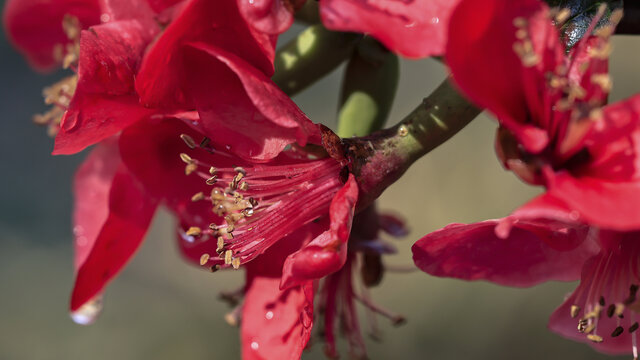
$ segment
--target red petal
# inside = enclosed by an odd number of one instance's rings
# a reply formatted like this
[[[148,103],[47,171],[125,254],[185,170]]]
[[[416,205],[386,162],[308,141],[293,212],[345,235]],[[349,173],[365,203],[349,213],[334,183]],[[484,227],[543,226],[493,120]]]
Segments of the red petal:
[[[85,261],[92,249],[109,214],[109,193],[114,176],[118,167],[121,163],[116,140],[107,140],[96,146],[76,172],[74,180],[74,192],[75,198],[73,218],[74,247],[75,251],[74,265],[77,270]]]
[[[70,109],[65,114],[62,121],[60,130],[56,137],[53,154],[56,155],[77,153],[85,148],[117,133],[126,127],[147,117],[154,111],[141,107],[134,96],[112,96],[87,94],[75,97]]]
[[[623,231],[636,229],[640,227],[640,181],[626,182],[616,182],[585,176],[577,178],[565,171],[554,175],[548,182],[548,193],[562,200],[579,214],[580,220],[596,226]]]
[[[192,108],[193,102],[187,96],[185,87],[189,84],[184,78],[186,70],[198,71],[201,75],[208,74],[211,70],[204,68],[193,69],[193,65],[183,59],[182,46],[188,42],[201,41],[234,53],[269,76],[273,73],[273,62],[275,41],[269,36],[253,31],[244,20],[238,11],[236,1],[223,1],[191,0],[165,30],[157,41],[149,50],[145,57],[136,81],[136,87],[143,103],[149,106],[177,109]],[[219,86],[217,82],[208,85],[212,87]]]
[[[108,282],[115,277],[133,255],[143,239],[156,208],[156,202],[151,200],[140,185],[121,164],[116,173],[109,192],[108,205],[109,214],[100,231],[90,252],[78,270],[70,304],[71,311],[75,311],[102,291]],[[85,201],[78,200],[78,204]]]
[[[381,42],[392,51],[408,57],[416,58],[443,54],[446,44],[449,19],[452,10],[458,4],[459,0],[392,1],[385,0],[324,0],[319,3],[323,22],[327,28],[334,30],[359,32],[370,34]]]
[[[298,287],[280,291],[278,278],[255,277],[247,290],[243,307],[241,331],[242,337],[242,356],[243,360],[266,359],[299,359],[310,337],[313,315],[313,296],[311,283],[305,284],[306,289]]]
[[[161,11],[174,5],[184,0],[147,0],[147,1],[153,10],[157,12],[161,12]]]
[[[288,145],[295,142],[304,146],[310,137],[318,144],[320,135],[318,127],[310,121],[291,99],[287,96],[265,75],[235,55],[218,48],[202,43],[192,44],[193,49],[184,56],[193,67],[193,71],[188,72],[190,93],[193,97],[202,120],[203,132],[208,134],[217,143],[229,145],[231,151],[243,158],[258,160],[267,160],[275,157]],[[207,72],[203,73],[198,70],[207,68]]]
[[[88,30],[82,31],[80,43],[79,66],[78,70],[79,80],[77,92],[103,93],[112,95],[134,93],[134,78],[146,47],[160,30],[158,25],[150,21],[127,20],[114,22],[92,27]]]
[[[553,70],[561,62],[563,49],[559,42],[556,30],[549,20],[547,7],[543,2],[536,0],[513,1],[503,0],[478,1],[472,0],[463,0],[453,13],[451,17],[446,59],[456,83],[471,100],[494,113],[500,122],[512,131],[528,151],[536,153],[546,146],[548,139],[546,132],[540,128],[546,126],[545,109],[540,93],[546,82],[545,76],[548,71]],[[513,48],[515,43],[521,41],[516,38],[516,27],[513,20],[519,17],[525,19],[533,46],[533,51],[539,59],[538,63],[530,67],[525,67]]]
[[[332,200],[329,213],[331,220],[330,228],[312,241],[302,249],[289,256],[284,263],[281,289],[289,288],[310,280],[315,280],[339,270],[345,264],[347,252],[347,244],[349,237],[358,195],[358,186],[352,173],[343,188],[339,190]]]
[[[153,111],[140,106],[134,88],[135,73],[147,45],[159,30],[157,24],[133,20],[114,22],[92,27],[90,30],[82,32],[81,38],[77,88],[69,108],[62,119],[61,128],[56,138],[54,154],[72,154],[117,133],[127,126],[150,115]]]
[[[289,7],[284,3],[292,0],[237,0],[240,12],[246,21],[257,30],[264,33],[276,35],[282,33],[288,29],[293,22],[292,6]]]
[[[30,64],[35,68],[41,70],[50,70],[58,64],[54,56],[54,47],[59,44],[65,46],[69,41],[63,30],[62,24],[64,15],[69,14],[78,18],[83,28],[99,23],[101,11],[97,0],[91,1],[67,0],[50,1],[36,0],[8,0],[5,5],[2,22],[9,39],[27,58]]]
[[[570,216],[559,213],[560,207],[541,197],[524,206],[521,212],[501,220],[489,220],[473,224],[452,224],[422,238],[412,247],[414,261],[420,269],[432,275],[457,278],[468,280],[485,280],[508,286],[526,287],[550,280],[574,281],[579,275],[582,264],[597,251],[597,245],[590,238],[585,241],[588,228],[578,225],[573,226],[561,220]]]

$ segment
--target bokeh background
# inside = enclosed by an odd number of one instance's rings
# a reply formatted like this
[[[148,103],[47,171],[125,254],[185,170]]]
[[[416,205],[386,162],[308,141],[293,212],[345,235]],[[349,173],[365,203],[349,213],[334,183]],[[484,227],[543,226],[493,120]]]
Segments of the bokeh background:
[[[98,322],[88,328],[73,324],[66,311],[73,278],[70,216],[72,199],[71,182],[74,170],[85,155],[51,157],[52,141],[43,129],[31,124],[31,115],[45,110],[40,94],[42,88],[56,81],[63,73],[43,75],[33,72],[0,33],[0,167],[0,360],[70,359],[237,359],[240,355],[237,329],[227,325],[222,318],[229,308],[216,297],[221,290],[235,289],[244,281],[241,271],[211,274],[191,267],[181,261],[174,243],[172,219],[164,212],[158,215],[139,253],[107,290],[105,310]],[[409,323],[395,329],[384,319],[379,319],[384,336],[382,343],[366,339],[371,359],[609,359],[585,345],[571,342],[546,331],[547,317],[576,283],[549,283],[529,289],[510,289],[482,282],[470,283],[455,280],[434,278],[417,271],[410,273],[387,273],[382,285],[372,291],[376,302],[405,315]],[[380,209],[392,209],[404,216],[412,230],[407,239],[397,242],[399,253],[387,259],[388,264],[404,267],[412,265],[410,247],[420,236],[452,222],[471,222],[504,216],[540,190],[525,185],[500,167],[493,150],[494,121],[483,115],[448,142],[416,163],[400,181],[387,190],[380,199]],[[397,122],[445,78],[445,68],[434,60],[402,61],[400,86],[389,124]],[[640,38],[615,37],[611,67],[615,84],[611,100],[618,100],[640,90]],[[337,98],[342,67],[294,99],[313,120],[335,125]],[[303,359],[323,359],[322,345],[317,341]],[[342,358],[348,358],[345,343],[341,342]],[[296,26],[281,41],[301,30]]]

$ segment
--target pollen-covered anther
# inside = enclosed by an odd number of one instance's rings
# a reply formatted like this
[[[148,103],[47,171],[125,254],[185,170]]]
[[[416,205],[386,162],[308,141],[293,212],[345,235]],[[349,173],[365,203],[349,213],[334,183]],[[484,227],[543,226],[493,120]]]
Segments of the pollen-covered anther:
[[[200,258],[200,265],[202,266],[206,265],[210,258],[210,255],[208,253],[204,253]]]
[[[239,269],[241,263],[240,258],[233,258],[231,262],[232,267],[236,270]]]
[[[571,10],[567,8],[563,8],[561,9],[557,9],[557,11],[554,15],[554,19],[557,25],[563,24],[568,20],[571,14]]]
[[[581,319],[578,321],[578,325],[577,328],[578,332],[583,333],[585,332],[588,322],[589,321],[585,319]]]
[[[576,318],[578,315],[581,309],[580,307],[576,305],[572,305],[570,310],[570,314],[572,318]]]
[[[520,59],[524,67],[532,67],[536,65],[540,62],[540,57],[534,52],[532,42],[527,39],[513,44],[513,49]]]
[[[202,192],[198,192],[191,197],[191,201],[194,202],[200,201],[205,199],[204,193]]]
[[[588,54],[592,57],[601,60],[607,60],[611,54],[613,49],[611,44],[610,42],[606,42],[599,46],[595,46],[591,48],[588,49]]]
[[[601,336],[594,334],[589,334],[586,338],[595,343],[599,343],[603,342],[603,338]]]
[[[620,335],[624,332],[624,328],[621,326],[617,326],[613,331],[611,335],[611,337],[616,337]]]
[[[45,104],[53,106],[46,112],[34,115],[32,119],[35,124],[48,127],[48,135],[54,137],[58,132],[62,117],[69,106],[76,89],[78,79],[77,75],[73,75],[64,78],[51,86],[44,88],[43,95]]]
[[[194,161],[188,154],[184,153],[180,153],[180,157],[183,162],[187,164],[191,164],[195,162]]]
[[[213,185],[217,183],[217,179],[218,179],[217,175],[213,175],[204,182],[208,185]]]
[[[233,259],[233,254],[232,250],[226,250],[224,254],[224,261],[226,265],[230,265]]]
[[[202,230],[199,227],[193,226],[186,231],[186,235],[191,236],[199,236],[202,234]]]
[[[598,85],[602,90],[603,91],[607,93],[611,92],[613,83],[610,76],[607,74],[594,74],[591,78],[591,82],[594,84]]]
[[[194,149],[196,148],[196,144],[193,138],[190,136],[186,134],[181,134],[180,137],[190,149]]]
[[[225,244],[224,237],[220,236],[217,239],[217,247],[216,252],[219,254],[223,253],[224,251]]]

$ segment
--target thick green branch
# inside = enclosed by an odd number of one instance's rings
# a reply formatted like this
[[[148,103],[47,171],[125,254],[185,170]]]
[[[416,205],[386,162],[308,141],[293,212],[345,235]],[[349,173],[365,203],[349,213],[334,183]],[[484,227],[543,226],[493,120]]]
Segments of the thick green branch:
[[[391,128],[375,133],[370,136],[343,140],[346,148],[347,156],[351,161],[352,171],[358,179],[361,191],[363,195],[360,199],[359,208],[368,205],[374,200],[390,185],[400,178],[412,163],[445,142],[472,121],[481,111],[462,96],[447,79],[427,98],[398,124]]]
[[[329,31],[320,24],[316,24],[306,29],[296,38],[291,41],[277,52],[274,63],[275,73],[272,79],[287,95],[292,96],[326,75],[332,71],[350,56],[361,35]]]

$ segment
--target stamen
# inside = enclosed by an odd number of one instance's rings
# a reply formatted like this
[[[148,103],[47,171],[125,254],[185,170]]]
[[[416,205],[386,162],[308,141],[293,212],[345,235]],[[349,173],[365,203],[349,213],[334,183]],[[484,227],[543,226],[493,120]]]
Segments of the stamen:
[[[580,307],[576,305],[572,305],[571,307],[570,314],[572,318],[576,318],[578,315],[581,309]]]
[[[210,255],[206,253],[203,253],[200,259],[200,265],[203,266],[209,261],[210,257]]]
[[[587,334],[587,339],[588,339],[595,343],[599,343],[603,342],[603,338],[601,336],[593,334],[589,334],[588,336]]]
[[[194,149],[196,148],[196,144],[193,138],[186,134],[181,134],[180,137],[190,149]]]
[[[194,236],[196,237],[201,235],[202,234],[202,230],[198,227],[192,226],[194,227],[191,227],[186,231],[186,235],[190,236]]]
[[[206,199],[205,198],[204,193],[202,192],[198,192],[192,196],[191,201],[195,202]]]

